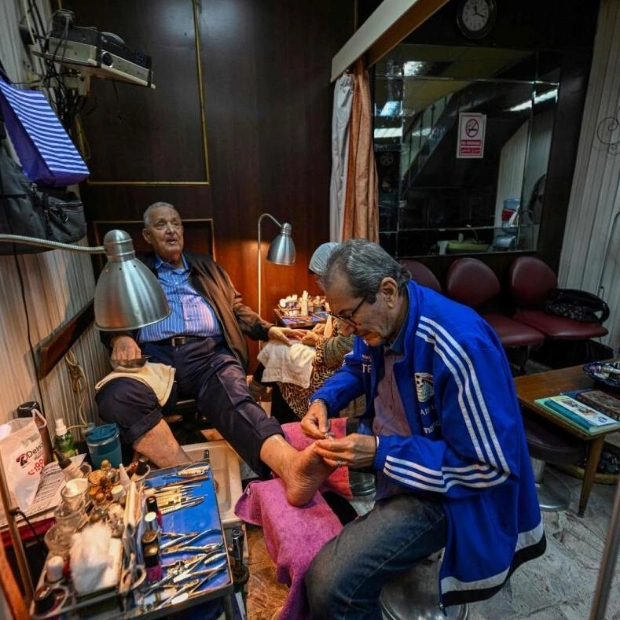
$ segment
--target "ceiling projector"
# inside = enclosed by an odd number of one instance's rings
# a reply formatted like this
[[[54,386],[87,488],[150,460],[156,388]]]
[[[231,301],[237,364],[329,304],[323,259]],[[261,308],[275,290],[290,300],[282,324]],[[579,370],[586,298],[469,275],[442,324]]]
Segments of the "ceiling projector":
[[[49,60],[71,67],[83,74],[109,80],[119,81],[154,88],[153,73],[151,66],[151,57],[140,51],[131,50],[117,34],[101,32],[94,28],[73,27],[55,20],[43,53],[37,54]]]

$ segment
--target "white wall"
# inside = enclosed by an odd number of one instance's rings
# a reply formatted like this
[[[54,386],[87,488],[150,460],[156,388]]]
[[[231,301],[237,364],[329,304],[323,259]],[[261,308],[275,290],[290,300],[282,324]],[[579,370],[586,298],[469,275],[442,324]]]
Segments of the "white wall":
[[[611,333],[603,340],[617,351],[620,343],[620,200],[620,4],[617,0],[601,0],[593,63],[589,83],[565,233],[559,273],[560,286],[583,289],[601,295],[611,307],[611,316],[605,325]]]

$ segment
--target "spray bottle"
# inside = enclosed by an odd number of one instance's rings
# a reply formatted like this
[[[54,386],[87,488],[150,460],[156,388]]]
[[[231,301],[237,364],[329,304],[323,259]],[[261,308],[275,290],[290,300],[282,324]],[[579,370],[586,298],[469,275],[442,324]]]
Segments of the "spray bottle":
[[[62,418],[57,418],[55,422],[55,450],[63,454],[64,456],[69,458],[78,454],[78,453],[74,445],[73,438],[71,432],[67,430],[66,426]]]

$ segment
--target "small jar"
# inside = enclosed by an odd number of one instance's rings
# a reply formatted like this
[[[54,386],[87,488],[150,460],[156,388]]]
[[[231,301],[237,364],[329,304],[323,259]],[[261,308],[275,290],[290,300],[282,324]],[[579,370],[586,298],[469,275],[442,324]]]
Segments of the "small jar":
[[[146,580],[151,584],[158,582],[163,578],[163,570],[160,559],[159,546],[156,542],[147,546],[143,550],[144,562],[146,573]]]

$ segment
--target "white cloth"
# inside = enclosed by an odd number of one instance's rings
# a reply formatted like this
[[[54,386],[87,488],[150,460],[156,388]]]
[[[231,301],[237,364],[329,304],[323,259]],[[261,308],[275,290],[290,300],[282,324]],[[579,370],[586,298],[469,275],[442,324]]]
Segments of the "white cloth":
[[[258,354],[258,359],[265,367],[261,381],[266,383],[271,382],[280,382],[293,384],[305,388],[309,388],[313,367],[313,363],[316,353],[316,348],[299,343],[295,343],[289,346],[282,343],[268,342]]]
[[[336,82],[334,89],[334,99],[332,117],[332,168],[330,186],[330,239],[338,242],[342,240],[342,235],[346,186],[349,140],[349,128],[354,88],[354,76],[344,73]]]
[[[164,364],[147,362],[143,367],[138,370],[124,371],[120,369],[114,371],[108,374],[95,385],[95,392],[99,391],[105,384],[112,380],[119,378],[128,378],[137,380],[149,386],[155,393],[159,403],[162,407],[166,403],[170,395],[174,381],[175,371],[173,367]]]

